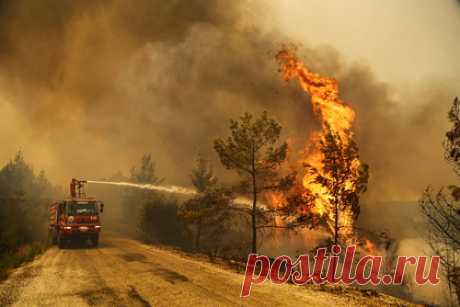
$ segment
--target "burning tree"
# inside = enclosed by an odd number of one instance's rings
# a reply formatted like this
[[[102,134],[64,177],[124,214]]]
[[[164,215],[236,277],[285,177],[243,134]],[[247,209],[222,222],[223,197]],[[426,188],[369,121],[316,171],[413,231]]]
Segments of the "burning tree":
[[[239,121],[231,120],[230,125],[231,135],[226,140],[217,138],[214,142],[214,147],[219,156],[220,160],[226,169],[235,169],[242,178],[240,186],[240,192],[250,193],[252,197],[252,203],[251,208],[248,212],[251,218],[252,240],[252,252],[257,253],[257,229],[261,227],[266,227],[258,224],[258,219],[263,218],[265,209],[258,208],[258,203],[259,195],[268,191],[278,190],[290,186],[293,181],[293,174],[289,174],[284,177],[280,176],[280,168],[286,157],[288,146],[285,142],[277,145],[281,131],[281,126],[273,119],[269,118],[266,112],[263,112],[261,116],[254,120],[252,115],[246,113],[241,117]]]
[[[450,295],[455,288],[457,300],[460,300],[460,187],[456,186],[449,186],[447,194],[445,189],[441,189],[436,193],[429,187],[425,190],[419,203],[428,225],[428,242],[431,246],[434,252],[442,257],[442,262],[449,284]],[[453,105],[448,115],[449,120],[453,125],[452,129],[446,133],[446,140],[444,141],[445,155],[446,160],[453,165],[454,170],[460,176],[460,100],[455,98]]]
[[[355,117],[355,113],[350,106],[339,98],[338,83],[334,78],[321,76],[308,70],[302,61],[297,58],[294,51],[284,48],[275,56],[279,63],[281,72],[285,80],[297,79],[302,89],[310,95],[313,111],[320,121],[323,130],[313,133],[309,141],[305,156],[301,158],[301,162],[306,171],[301,182],[297,184],[293,195],[287,195],[284,200],[284,205],[279,206],[295,207],[300,220],[325,220],[330,230],[334,235],[334,243],[338,243],[339,233],[348,238],[353,234],[354,223],[359,212],[359,195],[365,191],[368,179],[368,166],[359,160],[358,148],[353,139],[352,127]]]
[[[331,212],[332,218],[327,220],[329,226],[333,231],[333,243],[337,244],[339,240],[339,231],[345,234],[349,234],[353,229],[347,229],[357,217],[359,213],[359,197],[361,193],[365,191],[368,179],[368,170],[367,165],[360,165],[356,163],[359,159],[357,144],[352,140],[346,144],[333,132],[329,130],[320,141],[320,150],[322,155],[321,164],[321,169],[312,164],[305,163],[306,173],[312,183],[317,184],[324,190],[328,191],[325,198],[326,202],[327,210]]]

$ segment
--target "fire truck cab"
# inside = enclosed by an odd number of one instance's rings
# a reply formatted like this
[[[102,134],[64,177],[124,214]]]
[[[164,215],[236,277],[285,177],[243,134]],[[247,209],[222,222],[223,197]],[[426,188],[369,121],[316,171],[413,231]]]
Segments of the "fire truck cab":
[[[103,203],[92,198],[87,198],[82,191],[82,186],[84,182],[73,179],[71,185],[71,198],[65,200],[54,202],[49,206],[49,233],[50,241],[62,248],[73,241],[80,240],[86,242],[90,240],[93,246],[98,246],[101,227],[100,213],[103,212]],[[81,185],[78,188],[78,195],[76,195],[76,189],[73,185]]]

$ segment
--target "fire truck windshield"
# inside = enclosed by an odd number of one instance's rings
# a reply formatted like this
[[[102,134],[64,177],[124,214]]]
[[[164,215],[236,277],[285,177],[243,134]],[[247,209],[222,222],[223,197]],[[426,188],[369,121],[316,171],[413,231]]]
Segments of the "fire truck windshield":
[[[91,215],[97,215],[97,208],[95,203],[83,203],[71,202],[73,203],[69,203],[68,211],[68,215],[71,216],[75,216],[82,215],[86,216]]]

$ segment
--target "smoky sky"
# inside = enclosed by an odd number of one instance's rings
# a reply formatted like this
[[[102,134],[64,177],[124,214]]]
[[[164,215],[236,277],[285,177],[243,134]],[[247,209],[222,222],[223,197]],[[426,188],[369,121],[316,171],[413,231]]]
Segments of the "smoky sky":
[[[309,41],[295,41],[280,31],[261,31],[247,1],[97,1],[2,1],[0,5],[0,103],[3,152],[0,157],[4,162],[20,148],[36,168],[43,168],[55,182],[63,184],[70,178],[76,177],[92,179],[109,176],[120,170],[126,173],[144,152],[150,152],[156,161],[158,175],[171,184],[189,184],[188,177],[196,154],[201,151],[213,161],[220,176],[226,176],[212,150],[212,139],[228,134],[228,120],[248,111],[256,114],[266,110],[283,125],[283,138],[291,138],[296,149],[303,147],[308,134],[319,127],[309,105],[309,98],[294,82],[286,83],[280,78],[274,56],[283,43],[299,45],[299,55],[313,71],[337,77],[343,99],[351,104],[358,114],[355,129],[363,160],[370,164],[371,174],[368,197],[382,199],[415,198],[427,183],[443,183],[451,180],[449,170],[442,160],[441,144],[444,132],[448,127],[446,113],[455,93],[443,80],[414,85],[413,94],[399,97],[393,88],[379,80],[370,65],[346,63],[339,51],[331,47],[310,47]],[[402,99],[417,100],[417,108],[402,110],[397,102]]]

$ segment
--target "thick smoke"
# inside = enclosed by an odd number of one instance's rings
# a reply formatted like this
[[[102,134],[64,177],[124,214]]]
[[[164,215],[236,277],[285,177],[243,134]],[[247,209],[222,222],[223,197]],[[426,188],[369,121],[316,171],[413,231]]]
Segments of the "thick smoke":
[[[355,130],[363,161],[370,165],[370,181],[362,216],[364,220],[379,217],[365,226],[384,224],[387,211],[374,202],[393,200],[414,200],[428,183],[440,185],[455,182],[449,167],[442,159],[442,138],[448,127],[446,114],[458,88],[443,81],[427,80],[401,92],[379,81],[368,65],[347,63],[338,51],[328,47],[309,48],[308,42],[291,41],[287,34],[266,32],[257,25],[264,17],[264,2],[212,0],[178,1],[141,0],[136,2],[119,0],[86,1],[22,0],[0,0],[0,141],[2,145],[1,160],[6,161],[19,149],[24,149],[26,158],[39,168],[44,168],[53,180],[65,185],[70,178],[100,178],[109,176],[120,170],[126,173],[144,152],[151,152],[156,161],[158,176],[166,178],[165,184],[189,185],[189,173],[197,152],[201,151],[214,161],[220,176],[227,176],[228,172],[222,171],[212,150],[212,139],[228,133],[228,119],[236,117],[246,111],[257,113],[265,109],[284,126],[284,137],[289,137],[296,150],[302,148],[310,132],[319,127],[310,107],[308,97],[294,82],[287,84],[280,78],[274,56],[283,43],[302,45],[298,54],[312,71],[338,78],[343,100],[348,101],[357,112]],[[406,215],[398,214],[402,222],[389,225],[395,233],[407,227],[406,216],[416,214],[411,209]]]
[[[256,16],[262,9],[244,1],[138,1],[135,5],[127,1],[3,1],[0,6],[0,101],[3,111],[2,120],[13,125],[1,139],[7,149],[0,158],[6,159],[20,147],[35,164],[46,169],[52,178],[64,182],[73,177],[89,178],[102,177],[120,170],[126,171],[143,152],[151,152],[157,161],[158,171],[171,184],[188,184],[188,174],[196,153],[202,151],[215,160],[211,147],[212,139],[227,134],[227,121],[246,111],[259,112],[266,109],[283,124],[285,137],[291,137],[297,149],[302,147],[309,133],[319,126],[310,109],[307,96],[294,84],[285,84],[278,75],[274,56],[282,43],[290,43],[289,37],[281,33],[268,33],[258,29]],[[363,158],[372,167],[368,199],[414,199],[427,183],[446,179],[442,161],[441,142],[446,123],[445,115],[453,93],[441,87],[438,91],[430,87],[408,99],[418,100],[419,109],[402,111],[395,102],[399,99],[392,89],[378,81],[368,66],[345,64],[339,53],[328,47],[317,48],[303,47],[298,51],[310,69],[339,78],[342,95],[358,112],[356,131]]]

